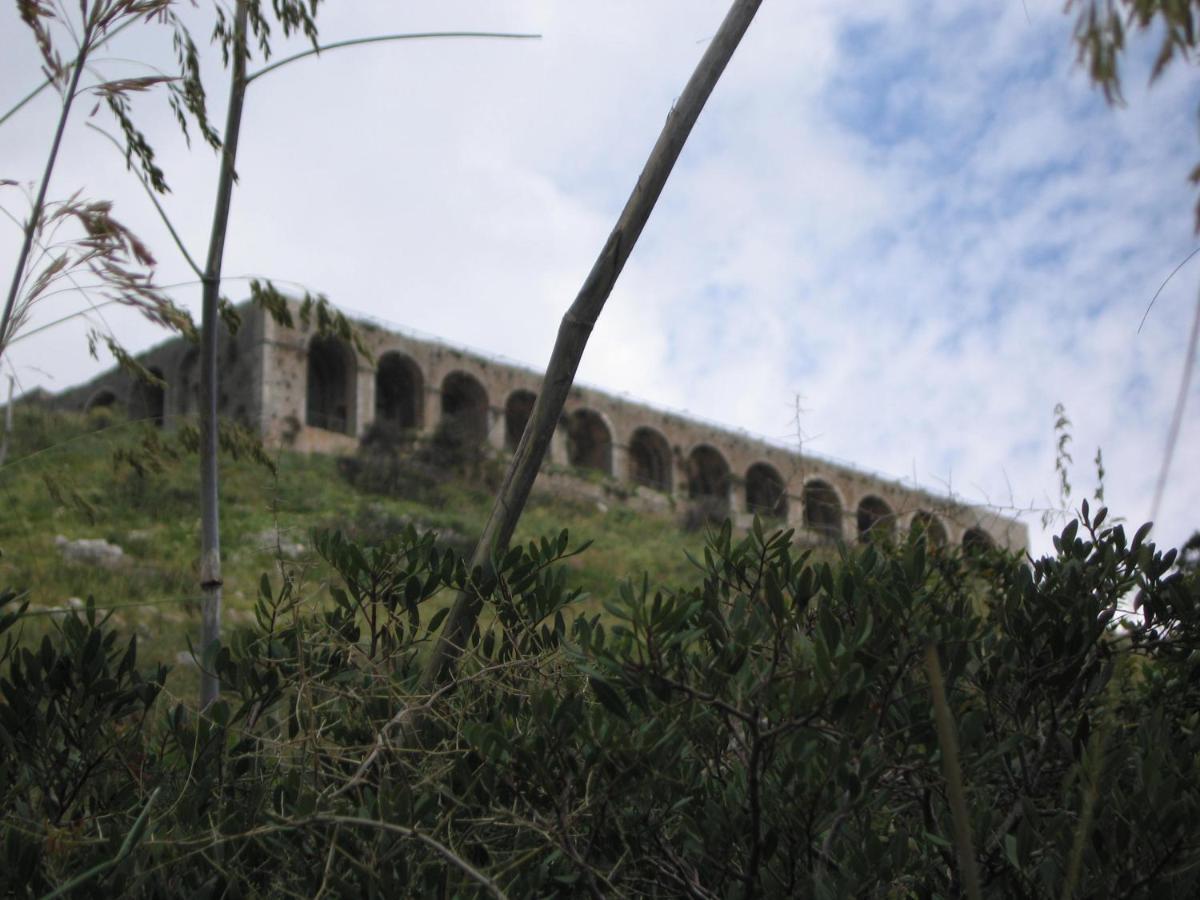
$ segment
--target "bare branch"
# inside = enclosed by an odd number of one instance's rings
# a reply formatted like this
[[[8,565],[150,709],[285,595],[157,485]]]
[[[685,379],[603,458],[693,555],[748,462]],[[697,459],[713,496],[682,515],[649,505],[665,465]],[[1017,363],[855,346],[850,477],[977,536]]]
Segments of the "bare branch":
[[[630,196],[600,254],[576,298],[562,320],[550,361],[530,419],[519,443],[470,564],[491,574],[493,554],[502,554],[515,530],[555,429],[594,324],[643,229],[701,111],[761,4],[761,0],[735,0],[668,118]],[[477,622],[482,600],[475,594],[460,591],[423,671],[422,682],[427,690],[452,675],[453,667],[468,634]]]
[[[302,59],[336,49],[376,43],[411,40],[458,38],[497,39],[513,39],[524,40],[541,38],[541,34],[523,33],[481,32],[462,31],[464,32],[434,32],[393,34],[351,39],[318,46],[282,59],[268,65],[256,72],[249,75],[246,80],[249,83],[268,73],[288,64]]]
[[[503,900],[506,896],[497,884],[448,847],[429,835],[409,827],[384,821],[358,817],[334,815],[320,815],[294,823],[298,827],[316,824],[330,824],[382,830],[418,841],[433,850],[449,863],[461,871],[478,884],[492,897]]]

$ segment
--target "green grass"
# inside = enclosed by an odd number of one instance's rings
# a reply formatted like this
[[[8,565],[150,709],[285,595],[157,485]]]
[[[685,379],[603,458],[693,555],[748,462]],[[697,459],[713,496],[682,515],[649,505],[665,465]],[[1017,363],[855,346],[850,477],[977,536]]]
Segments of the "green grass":
[[[145,658],[172,663],[199,630],[198,567],[199,538],[198,462],[170,432],[162,433],[147,424],[18,408],[9,460],[0,471],[0,586],[26,591],[35,615],[29,620],[26,637],[36,638],[50,622],[51,610],[93,596],[98,607],[114,610],[117,622],[139,634]],[[311,548],[313,529],[340,527],[365,540],[382,536],[410,520],[419,527],[457,534],[459,548],[468,547],[481,530],[492,499],[488,490],[461,483],[445,483],[423,501],[360,493],[341,476],[334,457],[277,452],[277,474],[253,460],[222,458],[222,551],[226,624],[248,623],[260,576],[281,566],[269,537],[276,531],[308,548],[297,560],[281,563],[300,569],[314,599],[331,573]],[[614,503],[607,507],[534,494],[516,537],[523,541],[569,529],[573,545],[591,539],[589,550],[565,563],[573,570],[572,583],[588,592],[595,607],[623,579],[648,573],[652,583],[663,586],[693,583],[695,571],[684,552],[701,553],[703,535],[683,533],[672,517],[639,514]],[[60,534],[68,538],[103,538],[124,548],[126,559],[114,569],[65,562],[54,538]],[[131,455],[144,465],[141,473],[124,460]]]

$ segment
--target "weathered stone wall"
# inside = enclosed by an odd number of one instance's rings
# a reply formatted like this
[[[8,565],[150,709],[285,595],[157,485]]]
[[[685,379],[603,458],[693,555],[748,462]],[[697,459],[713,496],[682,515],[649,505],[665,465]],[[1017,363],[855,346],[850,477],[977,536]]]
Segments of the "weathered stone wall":
[[[78,411],[109,405],[120,408],[132,419],[161,419],[167,426],[189,419],[194,421],[199,409],[199,346],[182,338],[173,338],[137,356],[138,361],[166,382],[165,388],[157,391],[119,368],[113,368],[88,382],[59,393],[53,402],[57,408]],[[263,318],[257,310],[242,307],[242,325],[233,337],[224,331],[218,350],[221,379],[218,406],[220,414],[257,429],[262,417],[263,333]]]
[[[573,389],[538,486],[607,502],[625,502],[642,509],[679,510],[698,500],[730,514],[741,527],[749,524],[755,511],[769,513],[796,529],[800,540],[819,541],[836,533],[853,540],[880,515],[883,527],[909,529],[915,520],[930,523],[954,544],[981,538],[1017,550],[1028,546],[1027,526],[1017,520],[921,491],[853,468],[784,449],[747,435],[587,388]],[[513,449],[523,426],[522,402],[540,389],[540,373],[440,343],[364,325],[363,334],[373,362],[347,347],[315,336],[312,328],[280,326],[255,308],[242,306],[243,327],[222,345],[222,413],[258,427],[265,440],[308,452],[350,452],[378,416],[428,434],[453,415],[498,454]],[[161,373],[168,384],[163,400],[166,421],[195,412],[195,348],[178,338],[155,348],[138,358]],[[59,405],[82,410],[108,392],[134,415],[144,414],[141,389],[124,373],[110,372],[59,396]],[[820,484],[837,499],[822,525]]]
[[[599,467],[594,488],[578,485],[577,492],[627,501],[644,508],[667,509],[690,502],[696,480],[693,462],[697,448],[711,447],[729,467],[723,499],[738,525],[747,525],[754,514],[748,504],[747,477],[753,467],[769,466],[784,487],[782,518],[803,537],[819,539],[822,532],[810,527],[805,512],[805,486],[819,480],[832,488],[839,501],[842,533],[849,540],[859,535],[859,505],[874,498],[886,505],[897,528],[909,529],[915,516],[935,516],[951,543],[961,543],[970,529],[980,529],[990,540],[1017,550],[1029,545],[1025,524],[980,508],[968,506],[854,469],[777,447],[739,432],[721,428],[592,389],[573,388],[550,450],[550,465],[539,481],[562,483],[561,471],[581,459]],[[512,433],[506,421],[510,403],[523,392],[536,395],[542,379],[539,373],[439,343],[379,329],[368,330],[365,339],[376,365],[360,357],[346,366],[352,370],[346,406],[353,411],[342,434],[307,423],[309,332],[266,324],[263,400],[263,434],[268,440],[285,442],[304,452],[349,451],[377,416],[377,397],[388,388],[378,377],[390,353],[403,356],[407,370],[417,376],[416,426],[426,434],[437,426],[443,415],[444,384],[464,374],[479,383],[486,395],[486,440],[498,453],[511,449],[520,433]],[[666,470],[668,484],[659,490],[635,482],[634,435],[645,428],[660,436],[668,451]],[[569,422],[583,410],[595,414],[608,431],[610,447],[588,459],[586,450],[573,445]]]

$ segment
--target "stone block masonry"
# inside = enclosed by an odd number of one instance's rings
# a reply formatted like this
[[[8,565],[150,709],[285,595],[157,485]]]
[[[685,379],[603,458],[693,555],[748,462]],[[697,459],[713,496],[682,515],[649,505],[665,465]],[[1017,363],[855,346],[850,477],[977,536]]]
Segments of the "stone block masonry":
[[[860,540],[877,533],[924,527],[934,541],[968,546],[999,545],[1016,551],[1028,548],[1028,528],[1016,519],[734,431],[589,388],[577,387],[572,391],[537,487],[647,510],[671,510],[695,503],[746,528],[755,514],[796,529],[798,541]],[[541,382],[541,373],[432,340],[413,337],[368,323],[356,323],[373,358],[367,359],[343,341],[318,335],[310,328],[281,326],[256,306],[241,305],[242,327],[221,344],[221,413],[258,431],[266,443],[312,453],[351,453],[366,430],[378,420],[426,434],[451,423],[461,439],[482,443],[496,454],[510,453],[521,436]],[[115,369],[55,397],[58,408],[85,410],[108,404],[124,406],[130,416],[166,424],[197,413],[199,367],[196,348],[179,337],[139,355],[140,361],[166,382],[166,388],[152,388]]]

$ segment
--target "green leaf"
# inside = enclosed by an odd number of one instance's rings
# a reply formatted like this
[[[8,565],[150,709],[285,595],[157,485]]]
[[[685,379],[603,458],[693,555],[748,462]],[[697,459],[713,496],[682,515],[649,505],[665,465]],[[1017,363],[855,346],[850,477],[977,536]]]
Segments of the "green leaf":
[[[608,710],[623,719],[629,720],[629,713],[617,690],[604,681],[594,677],[589,677],[589,684],[601,704]]]
[[[1136,531],[1130,547],[1130,553],[1134,552],[1138,550],[1149,533],[1153,526],[1153,522],[1146,522]]]
[[[436,632],[450,611],[450,607],[447,606],[437,611],[429,620],[426,631],[426,636]]]

